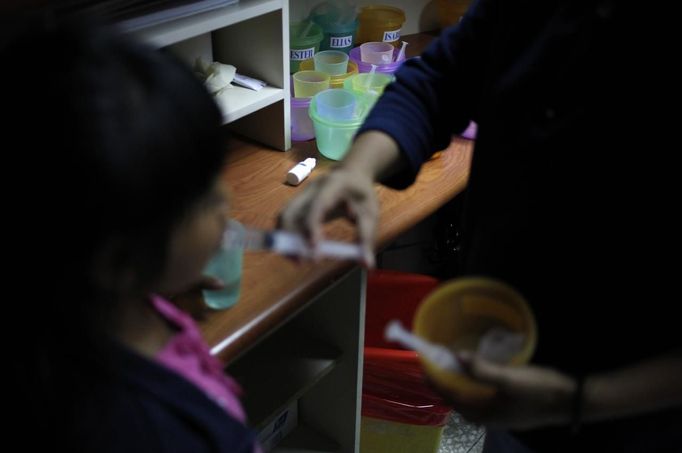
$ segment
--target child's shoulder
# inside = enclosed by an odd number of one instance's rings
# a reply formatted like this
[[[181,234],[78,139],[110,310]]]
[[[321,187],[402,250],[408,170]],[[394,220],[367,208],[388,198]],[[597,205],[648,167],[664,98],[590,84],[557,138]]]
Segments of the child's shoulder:
[[[191,384],[163,367],[117,344],[113,353],[119,366],[118,371],[98,379],[97,391],[80,412],[81,438],[97,449],[92,451],[130,452],[142,451],[149,452],[186,451],[199,452],[208,451],[253,452],[254,434],[245,426],[232,418]]]

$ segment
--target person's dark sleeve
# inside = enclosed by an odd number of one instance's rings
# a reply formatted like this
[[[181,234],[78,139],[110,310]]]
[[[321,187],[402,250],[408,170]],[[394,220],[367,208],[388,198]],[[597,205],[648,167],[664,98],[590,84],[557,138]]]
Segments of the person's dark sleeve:
[[[448,147],[453,133],[461,133],[471,120],[476,102],[482,90],[487,58],[490,52],[490,43],[496,15],[497,0],[478,0],[471,7],[459,24],[444,31],[425,51],[420,58],[411,59],[404,63],[396,74],[396,81],[388,86],[357,134],[374,129],[385,132],[396,141],[409,164],[409,169],[382,183],[395,188],[405,188],[413,182],[422,164],[435,152]]]

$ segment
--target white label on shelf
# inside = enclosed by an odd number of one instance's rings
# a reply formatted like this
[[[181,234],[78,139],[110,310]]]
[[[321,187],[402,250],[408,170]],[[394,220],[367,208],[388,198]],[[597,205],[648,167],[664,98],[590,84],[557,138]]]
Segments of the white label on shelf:
[[[259,442],[264,451],[270,451],[287,435],[298,425],[298,401],[294,400],[291,404],[275,417],[273,421],[268,424],[257,436]]]
[[[290,49],[290,60],[303,61],[314,57],[315,51],[315,47],[305,49]]]
[[[400,39],[400,35],[401,29],[390,31],[385,31],[383,35],[383,41],[386,42],[392,42],[397,41]]]
[[[330,37],[330,48],[344,48],[349,47],[352,45],[353,37],[351,34],[350,36],[336,37]]]

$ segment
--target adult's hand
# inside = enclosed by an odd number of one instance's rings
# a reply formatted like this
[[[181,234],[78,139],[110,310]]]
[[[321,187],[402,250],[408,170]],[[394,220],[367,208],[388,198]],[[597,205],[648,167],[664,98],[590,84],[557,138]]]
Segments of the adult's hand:
[[[363,259],[366,265],[370,267],[374,266],[374,240],[379,214],[379,207],[371,176],[367,174],[343,167],[339,167],[313,181],[305,188],[304,192],[290,202],[280,216],[280,226],[287,230],[299,232],[309,239],[313,246],[322,239],[322,226],[325,221],[338,216],[344,216],[356,223],[359,241],[363,249]]]
[[[478,382],[492,386],[497,390],[492,398],[474,400],[437,386],[436,388],[453,406],[456,411],[469,421],[495,429],[510,430],[520,430],[536,428],[540,426],[570,424],[572,404],[577,385],[575,379],[554,369],[534,365],[516,366],[501,365],[486,360],[472,353],[464,352],[459,355],[460,360],[469,376]]]
[[[379,205],[373,184],[381,178],[400,170],[403,163],[397,143],[388,135],[379,131],[369,131],[357,136],[347,156],[339,166],[308,184],[302,193],[291,201],[280,215],[278,224],[284,229],[301,233],[314,245],[322,239],[322,225],[326,221],[339,216],[344,216],[357,224],[358,238],[364,252],[364,262],[369,267],[374,266],[374,252],[373,248],[379,215]]]

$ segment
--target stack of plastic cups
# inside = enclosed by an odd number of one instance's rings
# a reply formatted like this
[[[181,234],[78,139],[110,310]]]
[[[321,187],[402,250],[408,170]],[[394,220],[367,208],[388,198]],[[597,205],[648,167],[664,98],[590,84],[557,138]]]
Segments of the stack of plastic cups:
[[[298,72],[292,76],[292,92],[295,96],[291,98],[291,138],[295,141],[305,141],[313,139],[315,136],[314,128],[310,117],[308,113],[312,97],[319,92],[327,89],[330,85],[330,76],[327,74],[310,70],[306,70]]]
[[[295,73],[299,71],[299,65],[301,61],[312,59],[319,50],[321,42],[323,38],[323,33],[320,26],[311,21],[304,21],[302,22],[295,22],[290,24],[290,73]]]
[[[351,50],[355,42],[355,36],[357,31],[358,25],[357,15],[355,9],[349,5],[340,5],[336,3],[328,2],[324,2],[319,4],[311,11],[310,18],[323,29],[324,35],[320,46],[320,50],[338,50],[347,53]]]
[[[330,75],[330,88],[343,88],[343,84],[345,80],[353,75],[358,73],[358,65],[356,62],[349,60],[348,62],[347,71],[345,74],[335,75]],[[307,60],[302,62],[299,67],[301,71],[306,70],[313,70],[315,69],[313,60]]]
[[[405,21],[405,14],[403,10],[395,7],[379,5],[373,6],[366,6],[362,8],[358,16],[359,22],[357,36],[357,43],[374,42],[388,42],[397,47],[401,46],[400,35],[402,27]]]
[[[310,105],[309,114],[313,122],[318,149],[323,156],[333,160],[341,160],[347,152],[355,134],[363,122],[369,109],[369,105],[365,96],[345,89],[329,89],[314,96]]]

